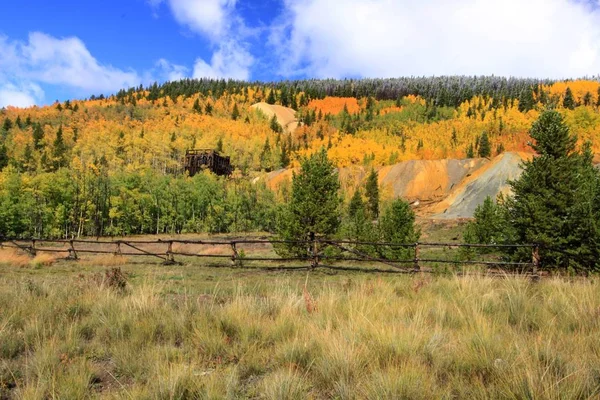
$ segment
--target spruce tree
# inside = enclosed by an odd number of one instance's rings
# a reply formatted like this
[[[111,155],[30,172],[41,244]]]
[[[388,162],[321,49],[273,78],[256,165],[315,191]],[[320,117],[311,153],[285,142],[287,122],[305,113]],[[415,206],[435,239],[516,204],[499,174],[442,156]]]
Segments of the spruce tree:
[[[202,114],[202,109],[200,105],[199,99],[197,97],[196,100],[195,100],[192,108],[194,112],[199,113],[197,114]]]
[[[341,202],[338,193],[340,186],[337,173],[333,164],[328,158],[326,150],[322,149],[302,161],[300,172],[292,176],[292,188],[291,197],[286,207],[282,209],[278,219],[278,235],[282,240],[308,241],[318,238],[325,238],[330,237],[336,233],[340,225],[340,206]],[[279,254],[309,255],[310,250],[308,244],[301,244],[287,243],[287,244],[275,247]]]
[[[232,112],[231,117],[233,120],[237,120],[240,116],[240,113],[238,108],[237,103],[234,103],[233,109]]]
[[[348,216],[353,219],[360,210],[364,210],[364,204],[361,193],[360,188],[358,188],[354,193],[350,201],[348,208]]]
[[[471,159],[469,158],[474,158],[474,151],[473,144],[469,144],[469,145],[466,150],[466,158]]]
[[[593,99],[592,95],[589,91],[587,92],[586,92],[583,98],[583,104],[584,106],[588,106],[592,105]]]
[[[514,241],[518,243],[539,243],[543,246],[540,251],[543,265],[549,268],[579,265],[584,268],[597,267],[600,259],[599,247],[600,241],[600,176],[592,163],[592,155],[589,145],[581,152],[576,150],[577,138],[571,134],[561,114],[555,111],[545,111],[532,126],[529,134],[535,141],[532,147],[538,155],[531,160],[523,162],[523,172],[520,178],[509,183],[514,195],[506,200],[507,211],[515,234]],[[531,255],[521,254],[523,260]]]
[[[483,132],[481,136],[479,141],[478,152],[479,157],[484,158],[488,158],[491,154],[491,144],[490,144],[487,132]]]
[[[270,126],[271,130],[277,133],[279,133],[283,132],[283,130],[277,119],[277,116],[274,114],[270,121]]]
[[[529,111],[533,109],[535,105],[535,101],[533,96],[533,92],[531,87],[528,87],[522,91],[519,97],[519,105],[518,107],[519,111],[524,113]]]
[[[271,89],[267,98],[266,102],[269,104],[274,105],[276,101],[275,96],[275,90],[273,89]]]
[[[44,132],[40,124],[41,123],[36,123],[35,125],[34,123],[33,133],[32,133],[34,149],[37,150],[41,150],[44,146],[43,140],[44,138]]]
[[[568,87],[567,87],[563,101],[563,107],[572,110],[575,108],[576,104],[573,94],[570,88]]]
[[[1,144],[3,145],[0,145],[0,171],[2,171],[9,163],[9,158],[7,149],[5,144]]]
[[[267,137],[261,153],[260,156],[260,160],[261,168],[267,171],[268,172],[270,172],[271,168],[271,148],[269,140],[269,138]]]
[[[60,126],[56,134],[56,137],[53,143],[53,149],[52,154],[53,162],[53,166],[55,170],[65,166],[66,147],[64,142],[63,135],[62,126]]]
[[[401,199],[396,199],[383,210],[379,223],[380,240],[387,243],[408,244],[417,242],[420,236],[420,231],[415,225],[415,215],[409,204],[405,201]],[[387,258],[405,260],[411,259],[414,255],[412,248],[402,247],[393,247],[381,247],[379,250],[380,255]]]
[[[204,110],[206,115],[212,115],[213,107],[210,103],[211,102],[207,102],[205,105],[205,110]]]
[[[365,194],[367,198],[367,207],[371,218],[376,220],[379,216],[379,206],[380,198],[378,182],[378,173],[372,168],[367,180],[365,187]]]

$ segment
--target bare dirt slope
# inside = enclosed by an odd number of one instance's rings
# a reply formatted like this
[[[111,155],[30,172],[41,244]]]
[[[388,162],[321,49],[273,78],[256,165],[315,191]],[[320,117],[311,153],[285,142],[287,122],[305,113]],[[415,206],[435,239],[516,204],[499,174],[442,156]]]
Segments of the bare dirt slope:
[[[467,218],[472,217],[476,207],[484,201],[487,196],[494,198],[500,193],[508,193],[510,189],[507,182],[516,179],[520,176],[522,171],[520,166],[523,160],[532,157],[527,153],[507,152],[496,157],[476,171],[470,176],[465,179],[442,201],[434,205],[428,211],[432,213],[432,217],[446,219]]]
[[[272,105],[265,102],[261,102],[250,106],[254,109],[260,110],[263,113],[269,118],[272,118],[275,114],[278,121],[280,125],[281,125],[285,132],[291,133],[295,131],[298,126],[298,121],[296,117],[296,111],[291,108],[285,107],[278,105]]]
[[[380,183],[383,188],[389,188],[393,197],[401,197],[411,202],[440,200],[448,195],[450,191],[464,179],[487,163],[487,159],[470,159],[458,160],[450,159],[448,160],[412,160],[389,166],[384,167],[379,171]]]

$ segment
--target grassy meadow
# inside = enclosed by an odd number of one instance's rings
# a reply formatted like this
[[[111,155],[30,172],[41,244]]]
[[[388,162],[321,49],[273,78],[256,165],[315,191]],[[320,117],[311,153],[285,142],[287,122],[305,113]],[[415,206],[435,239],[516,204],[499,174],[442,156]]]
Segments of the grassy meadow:
[[[483,276],[378,275],[361,273],[255,271],[247,269],[201,267],[197,265],[165,266],[110,256],[75,262],[46,260],[29,261],[6,251],[0,262],[0,398],[48,399],[115,398],[136,399],[255,398],[276,399],[331,398],[410,399],[453,398],[576,399],[597,398],[600,394],[600,284],[597,279],[544,278],[539,283],[516,277],[494,278]],[[109,272],[117,266],[123,274]]]

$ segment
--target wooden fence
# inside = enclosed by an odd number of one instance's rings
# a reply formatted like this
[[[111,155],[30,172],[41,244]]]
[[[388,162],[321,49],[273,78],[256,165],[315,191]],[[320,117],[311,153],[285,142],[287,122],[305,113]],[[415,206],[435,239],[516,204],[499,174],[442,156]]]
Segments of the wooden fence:
[[[105,240],[78,239],[64,240],[0,238],[0,247],[17,249],[34,256],[39,253],[50,253],[63,254],[65,259],[77,260],[84,254],[153,258],[160,260],[164,264],[175,264],[186,258],[206,259],[204,264],[242,266],[255,266],[260,263],[285,267],[292,262],[302,262],[304,268],[316,268],[323,267],[339,269],[357,269],[356,266],[386,266],[385,270],[371,268],[370,271],[411,273],[420,272],[434,272],[444,265],[462,266],[469,265],[479,265],[495,271],[508,270],[537,275],[540,265],[539,246],[535,244],[505,245],[492,245],[457,243],[427,243],[423,242],[402,244],[395,243],[316,239],[312,241],[286,241],[267,238],[208,240],[172,239],[138,240],[131,239]],[[508,249],[531,252],[531,262],[513,262],[504,260],[493,254],[482,254],[481,249]],[[273,248],[291,245],[302,251],[283,256],[277,255]],[[390,257],[385,255],[385,249],[405,249],[401,257]],[[470,257],[476,255],[477,259]]]

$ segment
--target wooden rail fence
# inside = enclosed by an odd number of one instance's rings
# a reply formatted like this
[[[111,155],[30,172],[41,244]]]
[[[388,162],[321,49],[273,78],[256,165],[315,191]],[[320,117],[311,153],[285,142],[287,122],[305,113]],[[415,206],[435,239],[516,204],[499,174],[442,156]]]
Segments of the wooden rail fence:
[[[503,245],[422,242],[401,244],[384,242],[364,242],[345,240],[316,239],[311,241],[288,241],[262,238],[250,239],[209,240],[171,239],[140,240],[42,239],[0,238],[0,247],[17,249],[34,256],[39,253],[51,253],[64,254],[66,259],[77,260],[80,254],[110,255],[134,257],[147,257],[159,259],[165,264],[176,264],[180,258],[195,258],[226,261],[229,265],[240,266],[258,262],[278,264],[301,261],[307,269],[322,267],[341,269],[349,269],[347,263],[377,265],[385,265],[391,269],[376,271],[410,273],[435,271],[434,266],[449,264],[458,266],[463,265],[481,265],[489,269],[502,270],[507,269],[537,275],[540,267],[539,246],[535,244]],[[479,253],[479,259],[466,258],[458,253],[454,257],[436,258],[436,249],[444,251],[462,249],[502,249],[500,248],[529,249],[531,253],[531,262],[517,262],[505,261],[493,255],[483,256]],[[292,245],[307,250],[301,254],[295,254],[284,256],[272,255],[274,246]],[[384,257],[382,249],[408,249],[402,257]],[[364,248],[376,249],[377,255],[369,254]],[[246,255],[246,251],[259,254]]]

